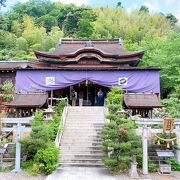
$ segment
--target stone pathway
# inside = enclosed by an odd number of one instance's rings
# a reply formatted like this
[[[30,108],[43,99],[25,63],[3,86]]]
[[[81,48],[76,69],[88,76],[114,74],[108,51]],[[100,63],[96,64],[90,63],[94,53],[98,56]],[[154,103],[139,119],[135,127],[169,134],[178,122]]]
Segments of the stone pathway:
[[[47,177],[46,180],[116,180],[116,178],[108,172],[108,170],[104,168],[88,167],[65,167],[62,169],[60,169],[55,172]]]
[[[59,169],[52,174],[47,177],[46,180],[134,180],[130,178],[129,178],[127,174],[123,174],[116,176],[111,175],[108,171],[108,170],[104,168],[90,167],[64,167],[63,169]],[[147,176],[143,176],[142,174],[138,180],[180,180],[180,172],[172,172],[171,174],[167,175],[165,175],[157,173],[151,173]]]

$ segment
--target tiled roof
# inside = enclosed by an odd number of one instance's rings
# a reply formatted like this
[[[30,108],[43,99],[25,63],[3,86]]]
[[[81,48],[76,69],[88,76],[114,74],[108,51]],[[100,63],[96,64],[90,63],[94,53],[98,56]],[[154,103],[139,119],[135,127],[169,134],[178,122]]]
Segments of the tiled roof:
[[[51,57],[68,56],[76,55],[78,53],[82,51],[84,52],[88,51],[88,52],[92,51],[97,51],[103,55],[106,56],[117,56],[121,57],[132,56],[140,56],[142,57],[144,53],[143,51],[134,51],[136,52],[126,51],[124,48],[122,44],[119,40],[94,40],[90,41],[86,40],[62,40],[61,43],[58,44],[55,50],[48,52],[35,51],[35,55],[38,57],[39,56]],[[90,42],[91,45],[89,46],[86,45]]]
[[[163,106],[160,103],[159,99],[156,94],[124,94],[124,99],[125,105],[129,108],[158,108]]]
[[[46,94],[16,94],[14,100],[7,105],[9,107],[42,107],[47,101],[48,95]]]
[[[27,68],[30,63],[31,62],[26,61],[22,61],[18,60],[20,61],[0,61],[0,69],[3,70],[7,70],[20,69]]]

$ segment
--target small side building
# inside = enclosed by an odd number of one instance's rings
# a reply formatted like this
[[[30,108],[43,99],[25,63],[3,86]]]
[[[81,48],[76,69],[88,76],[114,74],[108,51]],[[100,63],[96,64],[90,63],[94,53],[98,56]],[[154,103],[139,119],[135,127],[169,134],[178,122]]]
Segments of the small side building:
[[[156,94],[150,93],[152,94],[144,93],[138,93],[140,94],[134,93],[126,93],[128,94],[124,94],[124,105],[125,109],[127,109],[131,110],[131,115],[139,115],[144,118],[148,118],[146,117],[152,118],[153,114],[153,109],[156,108],[162,108],[162,105],[160,103],[159,98]]]

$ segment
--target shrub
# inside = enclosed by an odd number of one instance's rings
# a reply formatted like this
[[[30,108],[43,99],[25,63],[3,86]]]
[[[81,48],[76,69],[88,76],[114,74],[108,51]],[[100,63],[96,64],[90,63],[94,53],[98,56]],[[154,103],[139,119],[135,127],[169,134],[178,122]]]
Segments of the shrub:
[[[112,172],[116,174],[122,172],[126,171],[128,170],[130,166],[131,158],[133,155],[137,155],[141,153],[141,143],[140,138],[136,135],[135,130],[136,126],[132,120],[128,118],[122,112],[121,114],[122,106],[122,98],[123,100],[122,90],[118,88],[112,88],[112,90],[108,93],[107,100],[107,104],[109,112],[107,116],[108,119],[110,119],[110,122],[106,123],[103,128],[101,137],[103,142],[103,149],[105,153],[110,153],[109,157],[106,157],[102,160],[105,166]]]
[[[151,172],[157,172],[157,168],[156,164],[155,164],[151,162],[149,163],[148,164],[148,171]]]
[[[36,175],[39,173],[49,174],[56,169],[58,160],[58,156],[59,152],[57,147],[56,149],[54,142],[58,129],[60,122],[61,116],[65,103],[65,101],[61,101],[57,106],[56,108],[56,112],[52,120],[48,122],[44,122],[43,119],[42,113],[38,112],[35,113],[35,115],[34,119],[31,124],[32,128],[32,130],[29,137],[19,140],[22,145],[22,154],[27,156],[28,161],[26,163],[22,163],[23,167],[32,175]]]
[[[176,160],[178,159],[172,158],[168,160],[167,163],[170,164],[173,171],[180,171],[180,163]]]
[[[48,145],[46,148],[47,149],[42,149],[38,150],[34,158],[34,162],[36,162],[39,166],[40,172],[44,173],[45,174],[49,174],[53,172],[57,167],[58,159],[59,149],[54,146],[55,145],[49,144]]]
[[[56,105],[55,110],[55,111],[57,115],[61,115],[66,104],[66,102],[67,101],[63,100],[61,101]]]

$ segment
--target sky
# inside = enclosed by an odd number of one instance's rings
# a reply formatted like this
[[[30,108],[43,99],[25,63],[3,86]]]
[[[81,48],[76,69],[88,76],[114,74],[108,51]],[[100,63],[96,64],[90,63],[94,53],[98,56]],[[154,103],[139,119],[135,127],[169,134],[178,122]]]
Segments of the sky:
[[[155,12],[161,12],[165,14],[170,13],[174,14],[180,21],[180,0],[50,0],[54,2],[60,1],[66,4],[71,3],[73,3],[79,6],[83,4],[84,4],[92,6],[104,6],[115,7],[119,1],[121,2],[123,7],[129,12],[133,9],[138,9],[143,5],[147,6],[152,13]],[[1,11],[4,12],[8,11],[12,6],[18,2],[26,2],[29,0],[6,0],[6,7],[1,8]]]

